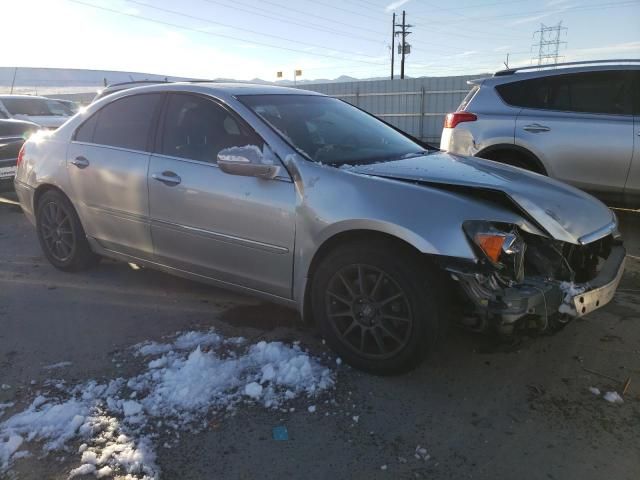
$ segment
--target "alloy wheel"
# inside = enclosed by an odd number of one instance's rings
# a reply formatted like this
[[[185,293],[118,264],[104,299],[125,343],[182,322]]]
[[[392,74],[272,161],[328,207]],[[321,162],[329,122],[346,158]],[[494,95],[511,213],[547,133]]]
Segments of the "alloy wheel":
[[[61,206],[54,202],[50,202],[45,204],[41,212],[40,226],[44,242],[50,254],[57,260],[61,262],[65,262],[70,258],[74,251],[75,243],[75,237],[72,229],[72,225],[70,216]]]
[[[380,360],[394,356],[406,346],[410,339],[414,320],[407,294],[389,274],[374,266],[362,264],[354,264],[343,267],[331,277],[325,294],[326,310],[330,325],[338,336],[339,340],[360,356]]]

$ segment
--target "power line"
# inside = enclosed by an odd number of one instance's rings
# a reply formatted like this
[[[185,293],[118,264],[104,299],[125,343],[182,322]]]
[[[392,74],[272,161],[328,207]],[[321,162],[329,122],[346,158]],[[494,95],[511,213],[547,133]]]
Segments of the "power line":
[[[329,58],[336,60],[335,56],[309,51],[302,50],[260,42],[245,39],[229,35],[204,31],[190,27],[169,22],[158,20],[143,16],[125,12],[84,2],[80,0],[67,0],[67,1],[96,9],[153,23],[169,26],[210,36],[230,39],[259,46],[309,55]],[[346,60],[348,61],[378,65],[384,65],[383,63],[351,58]]]
[[[339,7],[317,0],[313,0],[313,3],[316,4],[321,5],[338,10],[355,15],[356,15],[361,18],[368,18],[379,22],[383,21],[382,18],[376,18],[369,15],[366,15],[361,12],[357,12]]]
[[[204,22],[210,24],[222,26],[259,35],[299,44],[323,49],[340,53],[345,53],[345,50],[338,50],[329,48],[325,46],[307,42],[300,40],[296,40],[272,34],[264,33],[249,29],[211,20],[201,17],[187,14],[151,5],[135,0],[126,0],[127,2],[148,8],[179,16]],[[364,57],[373,58],[378,58],[374,56],[361,54],[357,54],[354,52],[346,52]]]
[[[270,19],[287,24],[294,24],[312,30],[321,31],[335,34],[349,38],[356,38],[365,41],[375,43],[379,43],[379,40],[367,37],[356,35],[351,31],[347,32],[324,26],[316,23],[308,22],[302,23],[293,17],[280,14],[278,16],[272,15],[273,11],[253,6],[250,6],[237,2],[231,5],[215,0],[203,0],[204,2],[222,6],[233,10],[234,12],[241,11],[257,16]],[[267,14],[255,12],[238,6],[238,4],[260,11],[268,12]]]
[[[356,26],[351,23],[342,22],[337,20],[315,14],[313,14],[303,10],[296,9],[287,5],[283,5],[273,1],[269,0],[261,0],[261,3],[266,3],[280,8],[288,11],[300,13],[306,17],[311,17],[321,19],[329,22],[346,26],[352,29],[356,28],[356,29],[373,33],[379,36],[380,31],[368,28],[365,28],[360,26]]]
[[[521,17],[524,15],[547,14],[549,15],[557,13],[562,13],[570,11],[583,11],[587,10],[609,8],[633,6],[640,6],[640,3],[636,0],[625,0],[627,1],[615,2],[597,3],[586,5],[563,8],[560,9],[556,12],[549,12],[549,10],[523,11],[516,13],[512,13],[497,15],[480,16],[470,17],[466,16],[460,20],[446,21],[449,23],[458,23],[471,21],[488,20],[503,18]],[[446,20],[438,20],[442,22]],[[501,25],[504,29],[504,25]]]

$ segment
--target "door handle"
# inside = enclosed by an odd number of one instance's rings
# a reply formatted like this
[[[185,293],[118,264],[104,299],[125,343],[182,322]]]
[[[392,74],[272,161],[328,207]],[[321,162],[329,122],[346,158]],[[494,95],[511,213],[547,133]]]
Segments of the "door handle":
[[[546,126],[535,123],[534,124],[530,124],[523,127],[524,130],[533,133],[539,133],[546,132],[550,131],[550,128]]]
[[[152,173],[152,178],[163,183],[168,186],[173,186],[177,185],[181,183],[181,179],[176,173],[169,171],[165,171],[161,173]]]
[[[88,167],[90,163],[89,163],[88,159],[83,156],[78,156],[70,162],[72,164],[81,169]]]

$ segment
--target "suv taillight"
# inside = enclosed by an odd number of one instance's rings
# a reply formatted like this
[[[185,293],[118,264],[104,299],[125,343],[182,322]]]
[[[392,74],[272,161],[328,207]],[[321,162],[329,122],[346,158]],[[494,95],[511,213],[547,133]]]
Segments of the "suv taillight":
[[[447,114],[445,118],[444,124],[444,128],[455,128],[459,123],[466,122],[476,121],[477,117],[475,114],[467,112],[461,111]]]
[[[16,166],[20,166],[21,162],[22,163],[24,156],[25,149],[25,145],[23,144],[19,151],[18,155],[17,160]]]

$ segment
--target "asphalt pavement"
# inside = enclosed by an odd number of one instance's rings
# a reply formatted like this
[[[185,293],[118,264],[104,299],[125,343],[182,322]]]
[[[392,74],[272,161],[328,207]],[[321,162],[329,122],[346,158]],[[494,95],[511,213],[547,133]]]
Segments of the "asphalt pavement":
[[[214,328],[226,335],[269,340],[299,341],[314,354],[324,354],[337,373],[336,389],[319,400],[317,411],[310,413],[302,400],[290,406],[296,410],[285,414],[256,406],[240,407],[233,416],[221,417],[199,433],[184,433],[171,448],[157,447],[158,463],[165,479],[256,478],[307,478],[544,479],[639,479],[640,471],[640,212],[618,211],[628,247],[627,270],[614,300],[608,306],[572,323],[556,335],[528,338],[510,346],[487,337],[453,329],[435,354],[418,369],[406,375],[382,378],[365,374],[337,364],[313,328],[301,324],[294,312],[251,298],[145,269],[134,270],[128,264],[105,261],[89,272],[66,274],[51,267],[42,255],[34,232],[9,193],[0,197],[0,385],[0,402],[15,402],[0,421],[27,405],[53,374],[43,366],[65,361],[71,364],[56,370],[55,376],[71,385],[91,378],[110,379],[136,371],[138,363],[115,360],[133,344],[186,330]],[[46,456],[35,455],[17,460],[7,478],[34,479],[66,479],[71,468],[78,466],[77,455],[55,451]],[[590,392],[589,387],[622,392],[622,383],[631,379],[623,404],[612,404]],[[289,433],[288,441],[273,441],[272,427],[285,424]],[[418,446],[428,453],[416,456]]]

